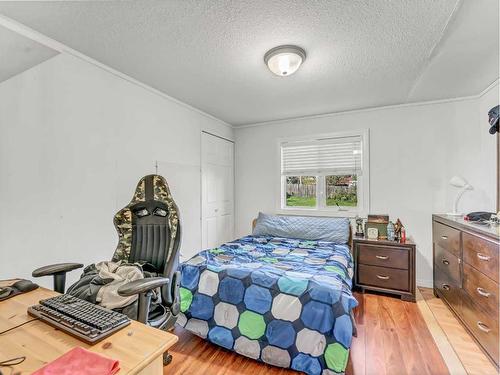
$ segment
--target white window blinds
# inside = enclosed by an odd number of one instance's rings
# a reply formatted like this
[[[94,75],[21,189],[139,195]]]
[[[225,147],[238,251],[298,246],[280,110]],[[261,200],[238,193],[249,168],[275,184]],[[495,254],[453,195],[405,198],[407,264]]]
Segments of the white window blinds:
[[[281,143],[281,169],[282,175],[311,175],[315,176],[328,175],[351,174],[362,174],[362,136],[351,136],[349,137],[341,137],[322,139],[307,141],[285,142]]]

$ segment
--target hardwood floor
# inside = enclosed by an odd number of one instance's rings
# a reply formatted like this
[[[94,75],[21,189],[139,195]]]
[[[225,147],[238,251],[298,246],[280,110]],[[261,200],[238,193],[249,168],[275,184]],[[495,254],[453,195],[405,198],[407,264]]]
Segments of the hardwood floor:
[[[434,335],[436,341],[440,340],[439,335],[442,341],[451,348],[446,350],[454,352],[447,355],[448,366],[453,374],[484,375],[498,375],[498,371],[471,337],[455,316],[442,300],[434,296],[431,288],[418,288],[423,300],[428,307],[431,315],[431,319],[434,319],[438,326],[437,335],[431,327],[432,334]]]
[[[404,302],[397,298],[384,295],[354,293],[360,305],[355,309],[355,317],[358,328],[358,337],[353,338],[350,357],[346,371],[346,375],[403,375],[407,374],[430,375],[440,375],[449,374],[447,367],[429,331],[416,303]],[[177,327],[174,332],[179,336],[179,341],[171,350],[173,357],[172,363],[164,368],[164,374],[217,375],[247,374],[252,375],[274,375],[297,374],[295,371],[274,367],[252,360],[211,344],[193,335],[184,329]]]

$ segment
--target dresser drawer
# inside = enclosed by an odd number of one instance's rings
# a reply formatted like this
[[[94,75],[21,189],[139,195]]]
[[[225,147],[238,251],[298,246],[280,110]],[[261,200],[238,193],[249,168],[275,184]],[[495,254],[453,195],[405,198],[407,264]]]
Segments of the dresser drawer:
[[[499,285],[489,278],[466,263],[463,266],[464,275],[463,280],[463,287],[473,301],[477,304],[482,307],[485,312],[492,318],[498,321],[499,307],[499,300],[498,296],[499,290]]]
[[[445,272],[449,278],[453,279],[457,283],[459,283],[460,277],[460,265],[458,257],[452,253],[444,249],[440,246],[438,244],[434,244],[434,266],[439,268],[441,272]]]
[[[365,244],[358,244],[358,263],[362,264],[369,265],[402,269],[409,269],[409,253],[408,249],[389,246]]]
[[[460,248],[461,232],[458,230],[445,225],[434,221],[433,224],[433,240],[435,244],[437,244],[444,249],[454,254],[458,257],[460,256]]]
[[[499,362],[499,327],[498,322],[485,314],[466,294],[462,300],[462,316],[467,326],[476,338],[481,344],[481,346],[485,349],[498,366]]]
[[[463,232],[463,257],[464,261],[489,277],[498,283],[499,281],[499,251],[500,251],[498,242],[491,241]]]
[[[405,291],[409,291],[409,272],[405,270],[383,267],[362,264],[358,264],[358,283],[364,285],[374,286],[389,289]]]
[[[434,267],[434,287],[442,296],[453,309],[458,314],[460,314],[461,302],[461,295],[465,293],[460,293],[460,283],[456,280],[455,280],[448,274],[440,269],[440,267],[435,264]]]

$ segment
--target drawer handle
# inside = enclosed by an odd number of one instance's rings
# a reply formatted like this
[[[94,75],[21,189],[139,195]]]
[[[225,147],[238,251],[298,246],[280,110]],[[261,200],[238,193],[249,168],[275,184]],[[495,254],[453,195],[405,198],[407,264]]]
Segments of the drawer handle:
[[[450,286],[448,284],[444,284],[442,285],[443,289],[444,289],[448,291],[450,290]]]
[[[480,253],[477,253],[477,256],[480,260],[484,261],[488,261],[492,258],[491,257]]]
[[[449,237],[444,235],[440,237],[444,240],[447,240],[448,238]]]
[[[491,330],[488,326],[480,321],[477,322],[477,327],[484,332],[489,333]]]
[[[443,264],[448,265],[451,263],[446,259],[444,258],[443,257],[442,262]]]
[[[376,254],[376,258],[383,260],[385,260],[389,259],[389,256],[377,255]]]
[[[376,277],[382,280],[387,280],[391,278],[388,276],[382,275],[378,275],[377,273]]]
[[[486,291],[482,288],[481,287],[477,287],[476,292],[477,290],[477,293],[484,297],[488,298],[488,297],[492,294]]]

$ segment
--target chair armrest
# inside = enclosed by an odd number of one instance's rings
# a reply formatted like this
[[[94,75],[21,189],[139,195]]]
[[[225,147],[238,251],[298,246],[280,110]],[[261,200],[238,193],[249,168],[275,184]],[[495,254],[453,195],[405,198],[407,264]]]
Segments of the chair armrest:
[[[167,278],[161,277],[152,277],[150,278],[145,278],[132,281],[118,288],[118,294],[123,297],[126,297],[147,292],[167,284],[171,281]]]
[[[83,264],[79,263],[61,263],[59,264],[54,264],[45,266],[35,269],[32,273],[32,277],[39,277],[53,275],[60,273],[65,273],[83,267]]]

